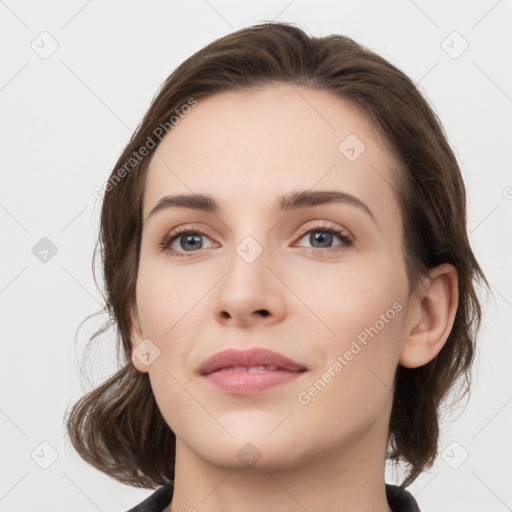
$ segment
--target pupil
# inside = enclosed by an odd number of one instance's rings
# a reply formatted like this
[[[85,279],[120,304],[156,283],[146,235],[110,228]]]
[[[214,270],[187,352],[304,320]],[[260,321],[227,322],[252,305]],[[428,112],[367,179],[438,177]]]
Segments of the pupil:
[[[316,242],[324,243],[326,245],[322,245],[322,247],[327,246],[328,246],[330,241],[331,241],[332,235],[333,234],[322,232],[316,232],[316,234],[312,235],[313,237],[313,241]]]
[[[195,239],[196,243],[194,245],[193,241],[190,247],[193,249],[198,247],[201,248],[202,244],[199,236],[195,235],[185,235],[182,239],[182,241],[184,237],[186,240],[186,241],[185,245],[190,242],[190,241]],[[183,248],[183,243],[182,246]]]

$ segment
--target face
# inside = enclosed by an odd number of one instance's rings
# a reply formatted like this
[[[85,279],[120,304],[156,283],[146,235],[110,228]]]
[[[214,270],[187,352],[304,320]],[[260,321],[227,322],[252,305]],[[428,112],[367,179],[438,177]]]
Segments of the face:
[[[280,85],[257,91],[222,93],[203,100],[158,144],[149,166],[143,204],[144,222],[136,294],[132,340],[137,349],[133,361],[139,371],[147,372],[161,413],[183,447],[201,459],[217,466],[241,466],[245,454],[261,457],[257,467],[297,466],[322,454],[341,453],[361,444],[374,425],[380,425],[382,437],[391,408],[393,380],[403,340],[408,306],[408,285],[402,251],[402,221],[391,172],[395,162],[368,120],[346,102],[326,92]],[[200,368],[207,359],[225,349],[244,351],[255,348],[271,350],[295,362],[300,371],[255,364],[252,372],[227,371],[201,375]],[[149,215],[164,196],[205,194],[218,208],[204,208],[207,202],[168,204]],[[224,369],[244,363],[225,361]]]

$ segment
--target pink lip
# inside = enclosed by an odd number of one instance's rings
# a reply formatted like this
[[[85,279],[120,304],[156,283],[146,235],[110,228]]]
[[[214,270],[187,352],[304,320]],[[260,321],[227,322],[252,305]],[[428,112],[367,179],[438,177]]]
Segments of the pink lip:
[[[255,348],[243,351],[232,349],[228,349],[220,352],[207,359],[199,368],[199,373],[213,385],[230,394],[245,395],[259,392],[274,386],[288,382],[302,375],[307,368],[280,354],[266,349]],[[230,371],[235,367],[255,367],[257,366],[265,366],[278,367],[276,369],[257,371]]]
[[[199,369],[199,373],[204,374],[208,374],[223,368],[248,366],[276,366],[282,369],[292,371],[300,371],[307,368],[280,354],[267,349],[257,348],[253,348],[248,350],[240,350],[230,349],[224,350],[215,354],[202,363]]]

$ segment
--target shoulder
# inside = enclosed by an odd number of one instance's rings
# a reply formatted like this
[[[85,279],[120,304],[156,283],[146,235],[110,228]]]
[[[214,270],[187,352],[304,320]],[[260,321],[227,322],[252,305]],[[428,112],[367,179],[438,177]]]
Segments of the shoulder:
[[[421,512],[417,503],[412,494],[403,487],[386,483],[386,495],[390,508],[395,512]]]
[[[169,504],[172,498],[174,487],[173,482],[169,482],[155,490],[154,492],[143,501],[126,512],[162,512]]]

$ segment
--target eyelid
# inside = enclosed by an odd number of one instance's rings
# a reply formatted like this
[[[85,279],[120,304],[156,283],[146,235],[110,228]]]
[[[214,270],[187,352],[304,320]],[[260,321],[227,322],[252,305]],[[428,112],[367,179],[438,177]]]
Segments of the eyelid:
[[[336,225],[329,221],[310,221],[301,229],[299,237],[300,238],[309,232],[317,230],[319,231],[324,230],[328,231],[329,230],[338,231],[345,237],[354,240],[354,238],[350,232],[346,228]]]

